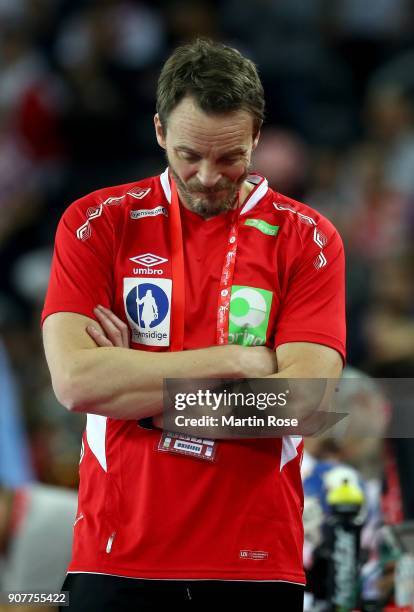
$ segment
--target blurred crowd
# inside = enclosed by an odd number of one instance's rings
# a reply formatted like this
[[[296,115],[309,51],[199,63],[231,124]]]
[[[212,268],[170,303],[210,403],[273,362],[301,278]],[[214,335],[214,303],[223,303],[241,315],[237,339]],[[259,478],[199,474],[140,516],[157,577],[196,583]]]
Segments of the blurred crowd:
[[[83,417],[65,412],[55,401],[41,347],[39,316],[47,283],[55,228],[61,213],[73,200],[93,190],[159,173],[165,168],[165,159],[155,140],[153,126],[156,81],[162,63],[176,44],[202,34],[238,48],[258,65],[265,89],[267,105],[266,121],[252,166],[278,191],[309,204],[332,220],[343,236],[347,258],[348,363],[375,377],[414,377],[414,0],[183,0],[0,0],[0,407],[0,483],[14,487],[31,480],[75,488]],[[414,445],[411,439],[394,440],[391,453],[401,485],[403,517],[414,518]],[[385,458],[378,458],[378,468],[385,466]]]

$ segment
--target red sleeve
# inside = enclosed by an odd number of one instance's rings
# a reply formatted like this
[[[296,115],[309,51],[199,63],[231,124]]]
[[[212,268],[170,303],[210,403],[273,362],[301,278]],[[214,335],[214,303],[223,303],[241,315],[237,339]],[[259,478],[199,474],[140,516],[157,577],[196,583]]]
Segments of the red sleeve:
[[[99,303],[110,308],[113,301],[113,267],[114,231],[109,209],[98,202],[90,195],[72,204],[64,213],[59,223],[57,230],[49,284],[41,319],[42,324],[47,316],[56,312],[74,312],[94,318],[93,309]]]
[[[275,339],[275,346],[290,342],[309,342],[321,344],[337,350],[345,361],[346,350],[345,297],[345,274],[344,253],[342,241],[336,229],[325,219],[321,219],[315,227],[309,227],[301,233],[301,254],[292,270],[285,295],[283,299],[281,313],[277,323]]]

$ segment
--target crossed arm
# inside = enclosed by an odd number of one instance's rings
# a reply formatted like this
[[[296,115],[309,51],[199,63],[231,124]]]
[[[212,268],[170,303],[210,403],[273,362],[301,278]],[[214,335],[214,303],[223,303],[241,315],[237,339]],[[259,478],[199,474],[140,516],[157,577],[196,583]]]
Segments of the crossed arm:
[[[92,413],[119,419],[138,419],[161,414],[163,382],[164,378],[244,378],[248,377],[262,378],[271,376],[277,378],[338,378],[342,369],[342,359],[336,351],[326,346],[303,342],[288,343],[278,347],[275,352],[263,347],[246,347],[233,345],[217,346],[197,350],[164,353],[137,351],[129,348],[129,333],[127,325],[107,309],[101,307],[94,310],[97,320],[78,314],[65,312],[52,314],[45,321],[43,327],[44,348],[56,397],[70,411]]]

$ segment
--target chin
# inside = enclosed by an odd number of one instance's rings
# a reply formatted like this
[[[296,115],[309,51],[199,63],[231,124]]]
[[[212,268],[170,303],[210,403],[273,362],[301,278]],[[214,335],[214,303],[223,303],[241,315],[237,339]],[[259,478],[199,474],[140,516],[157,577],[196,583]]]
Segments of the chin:
[[[190,205],[192,211],[198,214],[206,217],[207,216],[211,217],[224,213],[233,208],[233,201],[227,200],[222,201],[212,200],[213,201],[196,198],[191,200]]]

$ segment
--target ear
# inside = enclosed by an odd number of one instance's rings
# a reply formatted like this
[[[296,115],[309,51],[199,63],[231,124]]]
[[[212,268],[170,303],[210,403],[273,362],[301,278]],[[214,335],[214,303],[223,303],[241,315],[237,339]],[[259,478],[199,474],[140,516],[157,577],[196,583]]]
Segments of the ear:
[[[154,122],[156,137],[157,141],[161,148],[166,149],[166,146],[165,133],[159,117],[158,112],[154,117]]]
[[[259,129],[253,141],[252,150],[253,151],[257,148],[261,133]]]

